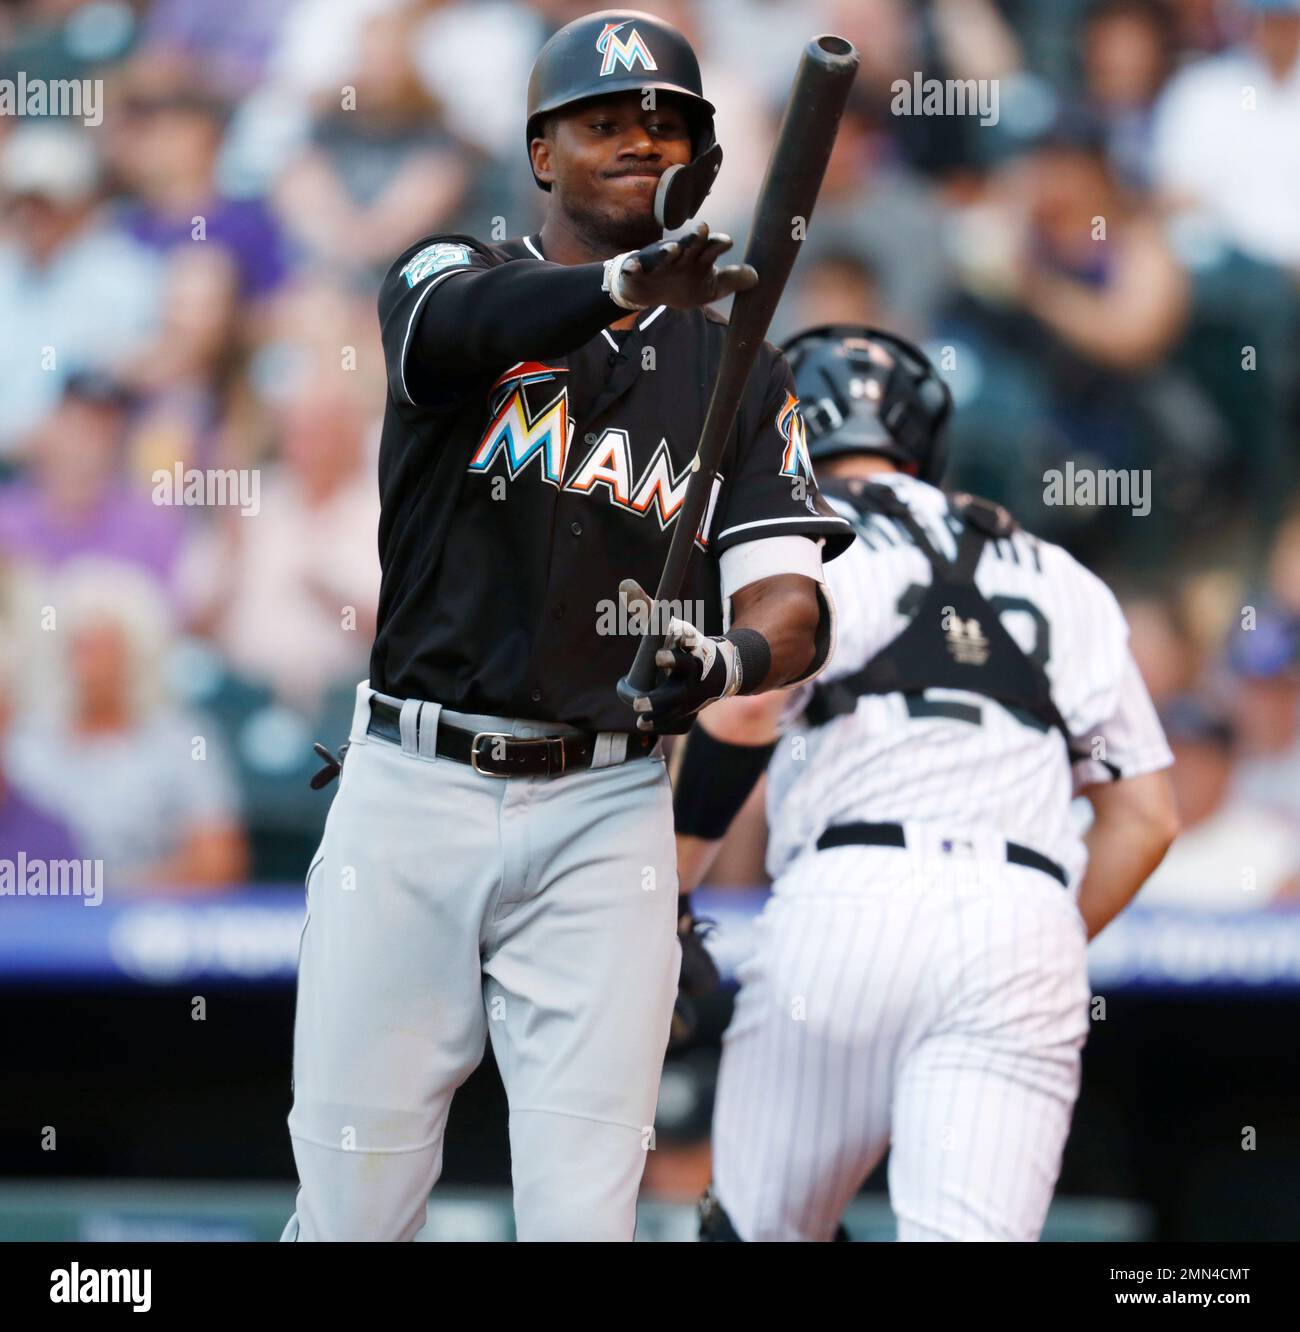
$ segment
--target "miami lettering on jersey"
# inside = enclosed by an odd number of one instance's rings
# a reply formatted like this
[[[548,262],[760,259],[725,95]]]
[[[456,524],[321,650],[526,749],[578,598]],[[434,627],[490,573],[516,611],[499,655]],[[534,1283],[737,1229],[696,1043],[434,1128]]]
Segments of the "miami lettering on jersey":
[[[616,34],[633,21],[625,20],[606,24],[596,42],[596,48],[603,56],[600,77],[610,75],[618,64],[630,71],[635,63],[640,62],[643,68],[650,71],[657,70],[657,65],[644,40],[634,26],[626,38],[619,38]]]
[[[654,514],[662,531],[673,522],[684,501],[693,467],[688,462],[675,474],[667,441],[661,438],[647,465],[635,475],[628,431],[608,426],[591,446],[590,451],[566,483],[563,479],[574,426],[568,412],[567,388],[563,388],[535,415],[530,409],[525,393],[527,386],[550,381],[567,369],[522,361],[500,375],[488,394],[492,417],[467,466],[470,473],[489,473],[498,457],[502,455],[511,482],[537,457],[542,479],[558,489],[592,495],[601,487],[610,504],[641,517]],[[713,494],[697,540],[704,546],[720,482],[716,477]]]
[[[674,519],[684,499],[691,471],[689,463],[674,477],[666,440],[661,439],[649,464],[633,484],[629,434],[622,429],[607,428],[597,440],[588,456],[565,486],[566,490],[590,493],[596,485],[604,485],[610,502],[641,517],[654,511],[662,531]]]
[[[812,477],[812,468],[807,449],[806,428],[799,410],[799,399],[787,390],[785,400],[775,419],[776,427],[785,444],[780,475],[794,477],[802,473],[806,477]]]

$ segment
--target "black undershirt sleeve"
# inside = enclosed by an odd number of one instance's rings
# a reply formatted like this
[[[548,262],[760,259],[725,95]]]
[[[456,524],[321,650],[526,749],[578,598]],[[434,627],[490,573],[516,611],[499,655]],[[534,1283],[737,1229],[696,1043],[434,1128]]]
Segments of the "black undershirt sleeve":
[[[615,320],[627,315],[601,288],[604,266],[599,263],[571,266],[522,260],[485,270],[466,270],[448,275],[430,295],[419,316],[408,354],[408,366],[424,379],[442,379],[449,373],[473,373],[496,369],[514,362],[561,355],[579,348]]]
[[[776,746],[775,741],[754,745],[735,744],[715,738],[699,724],[691,730],[674,784],[675,832],[708,840],[721,840],[765,770]]]

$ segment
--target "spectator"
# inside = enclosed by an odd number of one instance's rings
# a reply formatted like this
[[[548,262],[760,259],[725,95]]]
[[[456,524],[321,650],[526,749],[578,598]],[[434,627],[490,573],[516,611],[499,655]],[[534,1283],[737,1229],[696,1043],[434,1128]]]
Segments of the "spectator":
[[[1023,247],[1012,275],[1012,299],[1079,359],[1121,376],[1156,364],[1169,352],[1183,329],[1187,307],[1186,281],[1162,235],[1157,219],[1141,200],[1123,199],[1092,128],[1079,127],[1049,141],[1013,176],[1017,209],[1024,204]]]
[[[238,296],[244,300],[264,297],[278,286],[287,271],[279,222],[260,198],[228,198],[216,182],[216,165],[226,117],[224,106],[195,83],[193,73],[137,63],[123,90],[124,105],[110,141],[114,166],[131,197],[122,211],[122,225],[127,234],[161,257],[180,251],[218,251],[233,260]]]
[[[834,0],[711,0],[706,4],[696,4],[696,21],[702,37],[696,49],[727,63],[749,79],[764,100],[778,105],[787,96],[798,52],[811,33],[840,31]],[[555,14],[549,26],[552,31],[577,14]],[[545,8],[555,10],[563,7],[550,2]]]
[[[1148,204],[1119,191],[1093,126],[1066,118],[1036,152],[1001,169],[988,183],[983,198],[964,209],[953,228],[964,291],[940,324],[939,339],[955,347],[961,408],[953,425],[953,455],[958,483],[1007,502],[1026,524],[1077,547],[1085,532],[1109,550],[1120,539],[1146,551],[1169,549],[1173,515],[1203,510],[1204,476],[1222,444],[1215,414],[1193,380],[1163,365],[1184,330],[1188,301],[1187,283]],[[1068,461],[1080,469],[1117,469],[1149,479],[1150,520],[1136,525],[1118,507],[1046,505],[1043,476]]]
[[[1129,646],[1147,689],[1157,708],[1192,689],[1199,674],[1198,646],[1181,607],[1174,599],[1160,596],[1144,596],[1123,599],[1125,617],[1129,626]]]
[[[314,101],[337,97],[340,88],[349,81],[365,25],[371,17],[408,5],[410,0],[298,0],[287,8],[269,66],[269,83],[292,97]]]
[[[1269,579],[1272,598],[1283,612],[1295,619],[1300,619],[1300,513],[1292,513],[1280,526],[1271,553],[1269,563]]]
[[[127,467],[132,476],[148,479],[159,468],[170,471],[177,462],[196,468],[230,464],[224,456],[222,435],[233,397],[237,394],[246,323],[241,323],[237,276],[229,253],[192,247],[175,253],[168,264],[158,338],[137,354],[120,362],[118,371],[139,399],[131,424]]]
[[[882,107],[893,103],[899,78],[909,83],[916,73],[928,78],[969,80],[1010,92],[1017,84],[1022,59],[1019,42],[992,0],[931,0],[923,6],[899,0],[836,0],[830,29],[852,41],[862,56],[855,87],[859,95]],[[986,162],[997,149],[999,131],[972,114],[908,114],[893,116],[889,130],[907,162],[927,175],[952,178],[968,168]]]
[[[7,752],[11,778],[70,825],[85,857],[103,862],[106,899],[170,890],[197,891],[237,883],[244,873],[247,853],[237,814],[235,788],[224,756],[201,720],[175,711],[168,702],[164,674],[171,636],[166,606],[154,582],[139,570],[99,560],[69,565],[50,595],[56,618],[57,669],[37,705],[14,725]]]
[[[14,783],[5,766],[5,746],[19,705],[21,661],[17,645],[21,641],[18,627],[7,614],[0,622],[0,858],[12,859],[21,851],[31,860],[62,860],[79,858],[80,854],[69,826],[58,814],[38,803]]]
[[[1228,664],[1234,680],[1233,711],[1240,738],[1240,760],[1234,781],[1234,793],[1257,808],[1271,810],[1287,818],[1293,828],[1300,832],[1300,620],[1269,609],[1259,611],[1252,628],[1237,631],[1229,645]]]
[[[846,108],[808,234],[806,263],[824,257],[855,256],[864,267],[878,275],[880,299],[876,313],[898,332],[922,338],[930,329],[951,288],[951,274],[945,247],[943,208],[936,188],[902,163],[880,120],[863,99],[856,99]]]
[[[1101,0],[1087,15],[1082,36],[1085,105],[1103,128],[1109,162],[1118,180],[1128,188],[1145,191],[1151,184],[1151,143],[1155,100],[1173,69],[1175,28],[1172,14],[1164,0]]]
[[[0,12],[0,78],[15,78],[20,70],[31,80],[93,77],[101,68],[124,55],[135,35],[137,24],[131,5],[119,4],[86,5],[75,0],[31,0],[27,3],[7,4]]]
[[[1235,729],[1224,713],[1191,695],[1173,700],[1163,712],[1164,727],[1176,761],[1171,773],[1182,832],[1143,889],[1139,900],[1144,905],[1228,910],[1258,908],[1294,892],[1300,867],[1300,838],[1295,825],[1269,810],[1261,809],[1233,793]]]
[[[523,144],[521,101],[500,95],[503,88],[525,89],[533,60],[550,33],[537,7],[514,0],[454,0],[430,5],[415,31],[414,56],[423,84],[445,109],[448,130],[490,156],[520,164]],[[491,53],[491,71],[483,69],[484,53]]]
[[[875,272],[856,252],[824,248],[815,258],[810,255],[788,299],[783,301],[774,335],[782,340],[802,330],[822,324],[842,322],[894,327],[885,311]]]
[[[1196,213],[1211,222],[1225,239],[1250,258],[1300,271],[1300,110],[1300,0],[1247,0],[1252,12],[1248,40],[1216,56],[1197,62],[1174,77],[1157,105],[1154,138],[1155,177],[1171,208]]]
[[[308,256],[348,271],[379,276],[406,245],[425,234],[447,228],[470,180],[463,150],[439,124],[436,106],[425,91],[412,62],[410,45],[417,14],[410,6],[377,13],[362,28],[359,48],[340,103],[337,99],[317,119],[308,149],[288,170],[277,193],[279,212],[295,241]]]
[[[338,374],[342,355],[354,358],[346,361],[352,399],[380,410],[387,380],[382,359],[367,350],[375,336],[375,305],[372,293],[361,291],[323,273],[303,274],[274,304],[266,328],[266,336],[255,349],[248,376],[265,403],[282,400],[287,387],[312,374]]]
[[[157,328],[163,264],[133,241],[108,227],[98,207],[99,170],[94,137],[81,128],[22,124],[0,142],[0,205],[4,206],[5,235],[0,241],[0,368],[0,457],[11,452],[57,401],[69,372],[76,367],[108,365],[142,345]]]
[[[0,551],[44,570],[56,570],[68,561],[91,555],[124,562],[145,571],[170,590],[181,546],[182,534],[180,511],[153,505],[147,485],[128,481],[123,466],[125,434],[133,398],[123,385],[106,375],[86,372],[69,378],[62,402],[37,430],[32,440],[30,474],[0,489]]]
[[[178,58],[193,66],[201,66],[209,80],[229,95],[238,96],[250,91],[263,76],[276,36],[285,21],[281,6],[252,0],[153,0],[146,19],[141,45],[150,52]]]
[[[366,455],[367,419],[347,378],[334,371],[317,375],[294,387],[276,409],[280,462],[263,476],[259,515],[248,517],[232,514],[194,550],[192,593],[198,627],[211,635],[236,671],[275,688],[282,701],[310,714],[330,684],[363,678],[374,626],[380,584],[376,537],[379,509],[372,462]]]

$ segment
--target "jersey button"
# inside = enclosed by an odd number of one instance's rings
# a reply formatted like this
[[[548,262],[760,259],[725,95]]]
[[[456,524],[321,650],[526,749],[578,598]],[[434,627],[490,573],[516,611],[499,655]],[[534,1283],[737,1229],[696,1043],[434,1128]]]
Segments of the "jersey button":
[[[582,535],[583,530],[582,524],[579,521],[573,521],[570,526],[570,530],[575,537]]]
[[[531,694],[532,701],[536,703],[541,701],[542,697],[542,691],[539,689],[534,689]]]
[[[563,618],[565,613],[565,607],[563,603],[558,603],[554,606],[553,615],[556,620],[559,620]]]

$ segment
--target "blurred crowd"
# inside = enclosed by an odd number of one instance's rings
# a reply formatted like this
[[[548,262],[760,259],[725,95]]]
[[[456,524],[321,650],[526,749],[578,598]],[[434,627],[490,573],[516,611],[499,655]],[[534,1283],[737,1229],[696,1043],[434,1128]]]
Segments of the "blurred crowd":
[[[309,791],[312,738],[341,741],[366,664],[378,590],[376,452],[385,385],[374,305],[379,277],[406,243],[434,231],[502,238],[536,230],[543,200],[527,169],[522,113],[529,65],[550,31],[599,5],[562,0],[24,0],[0,6],[0,80],[102,79],[103,122],[0,114],[0,854],[103,859],[111,896],[302,877],[329,798]],[[811,228],[771,336],[834,320],[883,324],[924,342],[955,391],[954,483],[1006,501],[1028,527],[1068,546],[1117,585],[1132,618],[1134,646],[1174,744],[1185,833],[1145,900],[1245,908],[1288,897],[1300,871],[1300,526],[1295,479],[1300,258],[1300,0],[637,0],[682,28],[697,48],[727,161],[703,217],[742,240],[802,43],[820,31],[853,39],[863,63]],[[1065,464],[1146,474],[1151,510],[1045,502],[1044,474]],[[902,114],[895,80],[977,80],[997,90],[997,116]],[[762,831],[750,809],[719,875],[752,882],[761,875]],[[230,468],[257,480],[253,493],[214,499],[202,478]]]

